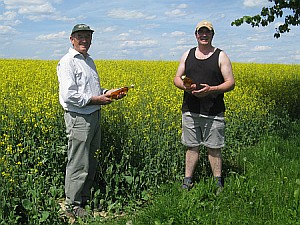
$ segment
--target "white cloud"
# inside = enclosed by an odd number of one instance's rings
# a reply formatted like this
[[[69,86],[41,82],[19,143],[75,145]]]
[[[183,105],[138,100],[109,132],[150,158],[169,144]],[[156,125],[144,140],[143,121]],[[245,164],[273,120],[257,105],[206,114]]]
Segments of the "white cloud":
[[[143,56],[147,57],[151,57],[153,53],[154,52],[150,49],[149,49],[145,51],[143,51],[142,55],[143,53]]]
[[[40,21],[46,19],[50,20],[63,21],[72,21],[76,20],[73,18],[69,18],[65,16],[61,16],[53,6],[51,2],[55,3],[59,3],[62,1],[60,0],[53,0],[49,1],[45,0],[5,0],[3,1],[4,5],[4,8],[11,11],[6,12],[3,16],[9,16],[10,19],[15,18],[19,15],[21,15],[30,20],[35,21]],[[14,23],[10,21],[10,24],[14,24],[16,25],[20,23],[21,22],[17,19]]]
[[[24,6],[26,5],[19,7],[18,13],[23,14],[50,14],[56,11],[55,10],[55,9],[50,3],[46,2],[42,4],[32,5]]]
[[[65,31],[60,32],[51,34],[43,35],[39,35],[37,38],[36,36],[36,40],[43,41],[56,40],[58,38],[65,38],[67,34]]]
[[[2,14],[4,15],[0,15],[0,21],[4,22],[3,23],[3,25],[11,26],[15,26],[23,22],[19,21],[21,20],[16,19],[17,15],[17,13],[13,11],[7,11]]]
[[[300,60],[300,54],[296,55],[293,55],[292,58],[298,61]]]
[[[147,24],[140,26],[144,29],[154,29],[160,27],[160,24],[156,24],[152,23],[154,24]]]
[[[181,31],[175,31],[171,33],[171,37],[175,37],[184,36],[186,35],[186,33]]]
[[[112,32],[116,30],[117,28],[113,26],[109,26],[111,27],[107,27],[103,29],[103,32]]]
[[[61,50],[54,50],[51,56],[55,58],[59,58],[66,53],[60,49]]]
[[[144,13],[134,10],[128,11],[130,10],[117,9],[113,9],[109,11],[108,11],[107,15],[110,17],[114,18],[127,19],[153,19],[157,16],[149,16],[144,14]]]
[[[297,49],[297,50],[289,52],[290,57],[296,61],[298,61],[299,63],[300,57],[300,50]]]
[[[274,28],[280,27],[279,26],[284,24],[284,22],[278,22],[274,23]]]
[[[176,47],[170,49],[170,51],[177,52],[179,51],[183,53],[185,51],[186,51],[192,47],[193,46],[187,45],[180,45]]]
[[[122,33],[120,34],[115,38],[116,40],[125,41],[128,39],[126,38],[130,36],[130,34],[128,33]]]
[[[3,0],[4,8],[8,10],[10,18],[14,17],[15,18],[19,15],[17,14],[23,15],[27,18],[31,20],[40,20],[39,16],[43,14],[46,14],[53,13],[55,10],[52,5],[48,2],[44,0]],[[21,22],[16,22],[13,24],[17,24]]]
[[[158,16],[154,15],[151,15],[153,16],[149,16],[145,17],[145,19],[150,20],[152,20],[156,18]]]
[[[268,0],[244,0],[243,5],[246,7],[251,7],[264,6],[268,4],[269,3]]]
[[[16,30],[10,26],[1,26],[0,24],[0,35],[3,34],[11,34],[16,33]]]
[[[268,46],[256,46],[250,51],[264,51],[269,50],[272,48]]]
[[[43,0],[5,0],[3,1],[6,9],[14,9],[18,10],[18,13],[23,14],[27,14],[46,13],[51,13],[55,11],[55,9],[51,4],[50,2]]]
[[[166,15],[170,17],[174,17],[185,16],[187,13],[181,10],[187,8],[187,4],[180,4],[175,7],[177,8],[169,11],[166,11],[165,14]]]
[[[166,15],[170,17],[174,17],[187,15],[186,14],[186,13],[179,9],[175,9],[170,11],[165,12]]]
[[[246,60],[244,61],[251,63],[256,62],[258,60],[254,57],[251,57]]]
[[[257,34],[254,34],[246,38],[246,40],[256,42],[261,41],[265,41],[268,37],[266,35],[260,34],[264,32],[261,32]]]
[[[120,45],[122,46],[120,47],[131,47],[129,48],[138,47],[152,47],[158,44],[158,41],[150,39],[145,39],[143,40],[130,40],[126,41]]]
[[[63,21],[72,22],[76,20],[76,19],[80,19],[78,18],[70,18],[65,16],[55,15],[51,15],[53,16],[47,18],[52,19],[58,21]]]
[[[172,32],[170,34],[166,33],[163,33],[162,36],[165,37],[177,37],[184,36],[187,34],[185,32],[179,31],[176,31]]]
[[[16,12],[12,11],[6,11],[8,12],[4,12],[3,15],[0,15],[0,20],[3,20],[1,21],[6,20],[14,20],[16,18],[17,14]]]
[[[189,42],[190,40],[191,39],[182,38],[180,39],[175,43],[179,45],[183,45]]]
[[[39,4],[45,2],[42,0],[3,0],[3,2],[5,5],[12,6],[19,5],[34,4]]]
[[[253,36],[251,36],[246,38],[246,40],[251,41],[258,41],[259,39],[257,35]]]
[[[187,8],[187,4],[182,4],[178,5],[178,7],[179,8],[184,9],[182,8]]]
[[[142,34],[143,33],[139,30],[129,30],[129,33],[136,35]]]

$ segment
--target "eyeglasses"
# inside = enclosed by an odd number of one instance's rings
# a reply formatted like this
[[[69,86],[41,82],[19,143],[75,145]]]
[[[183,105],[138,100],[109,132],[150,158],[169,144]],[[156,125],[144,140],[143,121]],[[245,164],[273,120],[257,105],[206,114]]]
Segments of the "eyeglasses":
[[[79,40],[87,39],[91,39],[92,37],[92,35],[88,33],[86,34],[77,34],[73,36],[75,38]]]
[[[200,29],[200,31],[199,29],[197,33],[200,35],[206,34],[209,35],[213,33],[211,30],[205,29]]]

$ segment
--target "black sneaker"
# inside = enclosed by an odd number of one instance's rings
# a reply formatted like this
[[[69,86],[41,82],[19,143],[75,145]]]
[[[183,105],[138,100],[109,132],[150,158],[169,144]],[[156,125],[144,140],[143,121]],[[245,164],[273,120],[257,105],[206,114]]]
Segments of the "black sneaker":
[[[216,177],[214,178],[216,182],[216,189],[217,187],[216,195],[218,195],[223,191],[224,185],[224,178],[222,177]]]
[[[67,206],[66,204],[65,209],[65,213],[67,217],[75,217],[73,210],[71,207],[72,206]]]
[[[71,206],[67,207],[66,208],[66,215],[69,217],[73,217],[86,218],[90,216],[90,214],[83,208],[79,206],[69,207]]]
[[[192,178],[191,177],[188,177],[184,178],[182,186],[182,189],[190,190],[193,186]]]
[[[217,186],[216,195],[218,195],[223,191],[223,187],[219,186],[218,188]]]

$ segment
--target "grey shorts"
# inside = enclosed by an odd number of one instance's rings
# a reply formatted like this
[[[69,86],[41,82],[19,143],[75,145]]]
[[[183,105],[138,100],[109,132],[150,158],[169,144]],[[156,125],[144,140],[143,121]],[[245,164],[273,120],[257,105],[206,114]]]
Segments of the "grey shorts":
[[[216,116],[207,116],[194,113],[186,112],[182,114],[182,144],[188,147],[196,147],[202,145],[206,147],[215,149],[216,148],[220,148],[224,147],[225,121],[224,115],[223,114]]]

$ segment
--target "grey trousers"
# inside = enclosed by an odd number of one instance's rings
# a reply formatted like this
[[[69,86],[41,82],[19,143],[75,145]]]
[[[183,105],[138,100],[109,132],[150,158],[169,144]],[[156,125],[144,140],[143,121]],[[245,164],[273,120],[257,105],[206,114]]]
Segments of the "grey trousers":
[[[96,151],[99,150],[101,141],[100,118],[100,110],[88,115],[71,112],[65,112],[64,116],[68,141],[68,159],[66,167],[65,182],[66,205],[79,206],[85,204],[89,200],[91,188],[93,184],[96,172],[98,162],[95,155]]]

